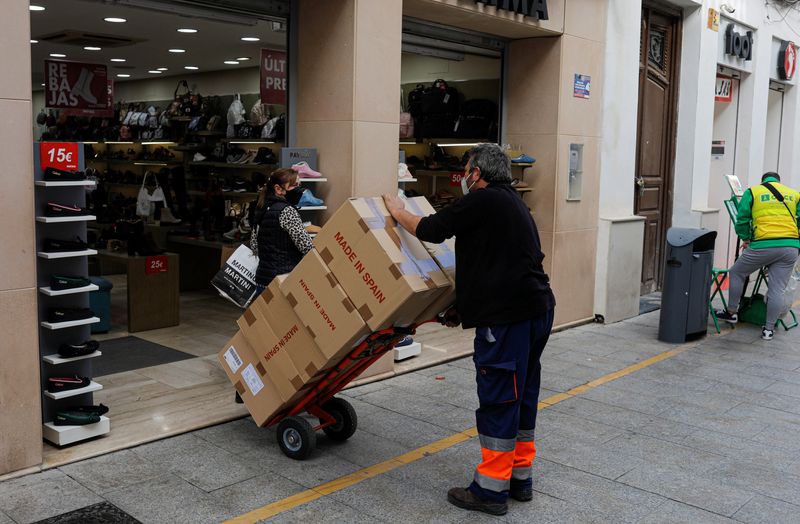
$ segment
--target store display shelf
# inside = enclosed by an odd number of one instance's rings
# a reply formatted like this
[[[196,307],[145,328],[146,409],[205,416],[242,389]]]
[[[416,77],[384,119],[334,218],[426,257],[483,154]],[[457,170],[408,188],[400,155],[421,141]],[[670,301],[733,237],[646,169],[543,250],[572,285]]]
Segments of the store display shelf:
[[[302,182],[300,183],[305,182],[320,183],[329,181],[328,180],[328,179],[324,177],[299,177],[299,181]]]
[[[62,329],[84,325],[92,324],[100,322],[100,318],[94,316],[89,318],[71,321],[53,323],[45,321],[40,322],[41,326],[47,329],[54,330]]]
[[[59,392],[55,393],[45,390],[44,395],[52,399],[57,400],[77,396],[96,391],[102,390],[103,388],[102,384],[92,381],[88,386],[82,388]]]
[[[58,354],[53,354],[44,356],[43,359],[45,362],[53,365],[57,365],[81,360],[99,357],[102,356],[102,352],[98,350],[90,354],[76,357],[66,358],[62,357]]]
[[[195,131],[190,133],[199,136],[224,136],[226,132],[216,131]]]
[[[399,178],[398,181],[398,183],[405,183],[418,182],[418,179],[416,178]]]
[[[77,288],[66,289],[62,290],[54,290],[48,286],[39,288],[40,292],[45,295],[50,296],[60,296],[72,294],[76,294],[100,290],[98,286],[94,284],[89,284],[89,285]]]
[[[308,206],[300,207],[299,210],[304,211],[326,210],[327,206],[323,205],[319,206]]]
[[[101,415],[100,421],[94,424],[79,426],[57,426],[51,422],[43,423],[43,437],[50,442],[58,446],[64,446],[76,442],[103,435],[110,432],[110,418]]]
[[[238,169],[254,169],[276,167],[278,164],[239,164],[223,162],[197,161],[193,161],[189,163],[191,166],[206,167],[231,168]]]
[[[156,166],[179,165],[183,162],[173,159],[166,160],[150,159],[111,159],[94,158],[86,160],[90,162],[101,162],[113,164],[139,165],[144,166]]]
[[[85,249],[87,250],[75,251],[53,252],[37,252],[37,256],[41,258],[48,259],[56,259],[71,258],[85,256],[96,255],[97,251],[93,249]]]
[[[440,177],[450,177],[452,173],[459,173],[464,171],[462,170],[437,170],[417,169],[414,173],[417,177],[421,176]]]
[[[92,215],[82,215],[78,216],[53,217],[41,216],[37,216],[36,219],[37,222],[46,223],[56,223],[79,222],[83,222],[92,221],[96,220],[96,216]]]
[[[96,185],[96,181],[94,180],[63,181],[51,181],[39,180],[34,182],[36,186],[47,187],[90,187]]]
[[[283,145],[283,141],[273,140],[263,140],[256,138],[251,139],[241,138],[222,138],[220,142],[237,145]]]
[[[521,193],[526,192],[532,192],[533,190],[533,188],[515,188],[516,191]]]
[[[511,166],[514,167],[521,167],[525,168],[526,167],[530,167],[534,166],[534,163],[517,163],[511,162]]]

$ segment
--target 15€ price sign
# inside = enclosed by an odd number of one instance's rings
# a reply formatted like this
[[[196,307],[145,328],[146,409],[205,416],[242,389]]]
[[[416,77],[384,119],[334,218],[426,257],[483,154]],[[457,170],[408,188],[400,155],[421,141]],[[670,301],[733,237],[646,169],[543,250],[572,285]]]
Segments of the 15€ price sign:
[[[163,255],[157,256],[150,256],[146,257],[145,264],[145,274],[151,274],[166,273],[168,270],[168,260],[167,256]]]
[[[79,157],[79,149],[80,144],[72,142],[68,143],[60,142],[42,142],[40,145],[40,163],[42,171],[49,167],[70,171],[78,169]]]

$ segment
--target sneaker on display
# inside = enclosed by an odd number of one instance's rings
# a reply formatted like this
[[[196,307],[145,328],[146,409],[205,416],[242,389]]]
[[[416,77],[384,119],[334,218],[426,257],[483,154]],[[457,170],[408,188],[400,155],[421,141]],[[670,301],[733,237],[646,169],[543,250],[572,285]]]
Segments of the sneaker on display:
[[[520,155],[511,159],[512,164],[513,163],[535,163],[536,159],[526,154],[520,154]]]
[[[303,192],[297,205],[297,207],[321,206],[324,205],[324,201],[314,196],[312,192],[308,189],[305,189]]]
[[[323,177],[321,173],[310,168],[307,162],[298,162],[290,167],[297,172],[301,178],[318,178]]]
[[[58,350],[59,355],[65,358],[71,358],[88,355],[93,353],[99,349],[99,342],[92,340],[88,340],[80,344],[71,344],[65,343],[60,346]]]
[[[206,157],[199,152],[196,152],[193,157],[193,161],[196,162],[202,162],[207,160],[207,157]]]
[[[273,151],[267,147],[260,147],[256,156],[254,162],[258,164],[277,164],[277,158]]]
[[[761,338],[768,341],[773,339],[774,337],[774,330],[767,330],[765,326],[763,327],[762,328],[762,333]]]
[[[233,191],[236,192],[240,193],[247,192],[248,190],[248,186],[247,182],[241,179],[237,178],[234,182],[233,187]]]

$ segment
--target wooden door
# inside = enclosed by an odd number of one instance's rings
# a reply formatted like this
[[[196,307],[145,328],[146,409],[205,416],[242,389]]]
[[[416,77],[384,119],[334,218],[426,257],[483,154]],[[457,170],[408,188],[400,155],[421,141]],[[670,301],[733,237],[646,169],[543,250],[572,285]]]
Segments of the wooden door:
[[[642,24],[641,28],[637,152],[637,160],[635,178],[635,213],[645,219],[641,290],[643,295],[659,289],[662,282],[666,231],[671,221],[672,185],[675,149],[677,93],[680,50],[680,17],[645,6],[642,11]]]

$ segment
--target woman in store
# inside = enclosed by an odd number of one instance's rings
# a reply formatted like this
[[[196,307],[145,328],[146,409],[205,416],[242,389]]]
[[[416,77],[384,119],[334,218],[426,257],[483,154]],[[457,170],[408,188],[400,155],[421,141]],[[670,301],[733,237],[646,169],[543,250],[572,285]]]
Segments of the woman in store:
[[[259,262],[256,274],[256,283],[259,288],[259,293],[278,275],[288,273],[299,263],[302,258],[313,246],[311,238],[304,228],[302,220],[296,207],[303,193],[297,172],[290,168],[282,168],[274,171],[260,191],[255,216],[255,223],[258,227],[256,232]]]

